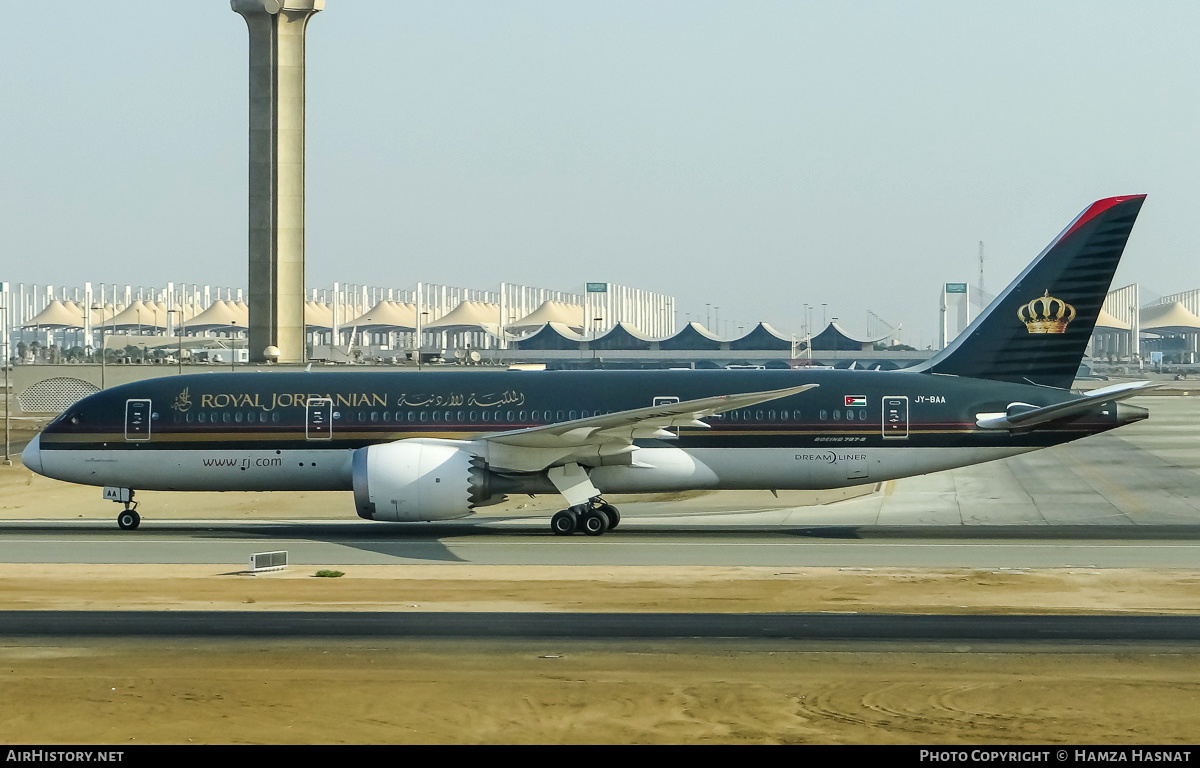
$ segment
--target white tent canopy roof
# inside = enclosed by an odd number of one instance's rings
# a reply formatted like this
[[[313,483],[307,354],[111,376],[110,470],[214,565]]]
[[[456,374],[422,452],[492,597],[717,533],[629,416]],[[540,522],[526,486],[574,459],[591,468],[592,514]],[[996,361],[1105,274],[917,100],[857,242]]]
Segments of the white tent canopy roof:
[[[536,309],[525,317],[505,327],[511,333],[519,333],[538,329],[547,323],[556,323],[569,328],[580,334],[585,328],[584,307],[563,302],[549,300],[544,302]]]
[[[45,308],[22,327],[29,328],[33,327],[50,328],[80,328],[84,327],[82,312],[73,303],[69,306],[57,299],[48,304]]]
[[[187,324],[187,330],[199,332],[234,328],[247,329],[248,321],[234,303],[225,300],[217,299],[206,310],[193,318]]]
[[[432,331],[485,331],[495,333],[498,328],[500,311],[499,305],[475,301],[464,301],[451,311],[442,317],[423,325],[423,330]]]
[[[1200,331],[1200,318],[1191,312],[1180,301],[1143,309],[1141,313],[1140,330],[1158,333],[1192,333]]]
[[[1095,329],[1100,330],[1120,330],[1129,331],[1132,326],[1128,323],[1120,320],[1101,308],[1095,324]]]
[[[99,328],[108,324],[123,311],[125,305],[119,304],[115,306],[110,302],[105,304],[92,307],[91,312],[91,320],[94,327]]]
[[[163,329],[167,327],[168,312],[165,304],[157,302],[138,300],[132,303],[113,319],[109,324],[112,328],[133,328],[137,327]]]
[[[333,322],[332,310],[327,303],[308,300],[305,306],[305,324],[307,330],[318,331],[328,331],[332,330]]]
[[[415,305],[391,300],[383,300],[360,316],[343,324],[344,329],[356,328],[360,331],[376,332],[395,331],[415,331],[417,314]]]

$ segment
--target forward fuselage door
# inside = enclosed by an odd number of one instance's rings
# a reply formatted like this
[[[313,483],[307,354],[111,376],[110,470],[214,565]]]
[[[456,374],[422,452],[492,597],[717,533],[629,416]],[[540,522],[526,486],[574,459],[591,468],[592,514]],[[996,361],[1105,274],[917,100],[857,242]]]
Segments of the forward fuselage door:
[[[332,398],[309,398],[306,403],[306,440],[332,440]]]
[[[882,400],[882,437],[886,439],[907,439],[909,435],[909,400],[907,396],[884,396]]]
[[[129,399],[126,404],[125,421],[125,441],[147,441],[151,439],[151,407],[152,403],[150,399]]]

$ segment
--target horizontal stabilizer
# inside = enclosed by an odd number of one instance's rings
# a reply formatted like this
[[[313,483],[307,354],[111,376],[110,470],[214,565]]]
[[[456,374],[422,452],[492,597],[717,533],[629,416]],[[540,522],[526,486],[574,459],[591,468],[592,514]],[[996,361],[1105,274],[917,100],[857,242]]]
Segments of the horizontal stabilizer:
[[[1094,390],[1075,400],[1039,407],[1023,403],[1011,403],[1005,413],[977,413],[977,426],[983,429],[1008,430],[1023,429],[1047,422],[1086,413],[1105,403],[1120,401],[1161,385],[1152,382],[1144,381],[1114,385]]]

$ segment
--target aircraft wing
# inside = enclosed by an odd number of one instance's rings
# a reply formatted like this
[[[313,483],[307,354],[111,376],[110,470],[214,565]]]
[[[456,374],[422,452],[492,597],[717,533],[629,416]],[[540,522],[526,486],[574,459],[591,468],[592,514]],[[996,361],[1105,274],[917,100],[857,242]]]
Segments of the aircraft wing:
[[[674,439],[676,434],[667,430],[673,427],[709,428],[701,419],[725,412],[801,393],[818,386],[814,383],[780,389],[717,396],[622,411],[524,429],[480,436],[477,441],[486,446],[492,465],[518,471],[537,471],[564,461],[577,461],[630,452],[636,439]]]
[[[1039,407],[1021,403],[1012,403],[1004,413],[977,413],[977,426],[984,429],[1011,430],[1031,427],[1042,423],[1085,413],[1106,402],[1115,402],[1135,395],[1160,385],[1153,382],[1144,381],[1113,385],[1091,391],[1079,398],[1062,403]]]

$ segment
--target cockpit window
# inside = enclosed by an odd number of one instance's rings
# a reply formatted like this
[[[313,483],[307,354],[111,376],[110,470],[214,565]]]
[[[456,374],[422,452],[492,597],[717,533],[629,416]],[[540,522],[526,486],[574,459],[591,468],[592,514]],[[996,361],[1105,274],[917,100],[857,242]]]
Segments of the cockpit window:
[[[57,425],[63,425],[68,424],[72,426],[79,426],[82,420],[80,408],[71,407],[60,414],[50,422],[50,426]]]

